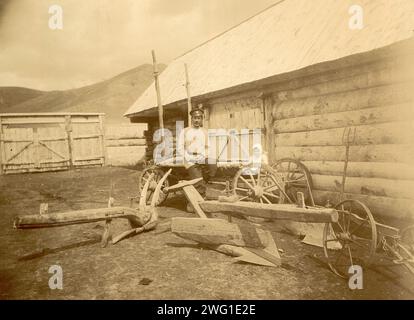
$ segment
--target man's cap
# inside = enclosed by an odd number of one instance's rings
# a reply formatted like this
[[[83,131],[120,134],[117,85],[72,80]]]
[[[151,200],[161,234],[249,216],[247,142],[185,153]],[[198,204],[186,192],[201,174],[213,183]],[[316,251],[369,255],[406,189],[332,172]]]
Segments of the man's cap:
[[[200,108],[196,107],[198,108],[194,108],[190,111],[190,115],[192,116],[197,113],[202,113],[200,114],[204,115],[204,110]]]

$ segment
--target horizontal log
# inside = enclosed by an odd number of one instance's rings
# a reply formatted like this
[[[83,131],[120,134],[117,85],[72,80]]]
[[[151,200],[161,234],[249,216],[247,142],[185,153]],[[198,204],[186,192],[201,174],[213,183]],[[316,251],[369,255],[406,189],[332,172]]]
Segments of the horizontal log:
[[[375,219],[381,221],[381,217],[385,217],[395,219],[406,219],[414,222],[414,201],[409,199],[404,199],[372,196],[357,194],[352,194],[346,193],[344,196],[345,199],[352,199],[361,201],[368,206],[374,215]],[[324,205],[329,201],[333,205],[339,202],[339,193],[337,192],[328,191],[314,190],[313,193],[316,203],[320,205]]]
[[[414,163],[414,144],[382,144],[380,145],[350,146],[349,157],[349,161],[356,162],[391,162],[411,164]],[[345,146],[317,146],[307,147],[277,146],[273,152],[276,160],[284,158],[294,158],[303,161],[344,161],[345,157]]]
[[[405,121],[410,119],[414,119],[414,110],[413,103],[402,103],[404,104],[393,105],[389,105],[382,107],[377,107],[358,110],[324,114],[291,118],[275,121],[274,126],[274,133],[285,133],[306,131],[326,129],[337,128],[341,128],[349,126],[370,125],[374,124],[401,121]]]
[[[409,102],[413,101],[412,83],[398,83],[389,85],[370,88],[366,88],[337,93],[321,96],[285,101],[280,102],[273,107],[272,115],[275,120],[282,120],[282,119],[324,114],[357,110],[368,108],[385,106]]]
[[[120,139],[116,140],[107,140],[106,139],[105,144],[107,147],[126,146],[145,146],[146,144],[146,140],[144,139]]]
[[[289,220],[301,222],[311,222],[318,223],[333,222],[337,221],[338,217],[337,213],[334,210],[322,208],[311,208],[313,207],[302,208],[295,205],[287,204],[266,204],[246,202],[240,202],[230,203],[215,201],[200,202],[200,206],[205,212],[212,213],[218,213],[220,212],[232,214],[233,213],[242,214],[247,216],[278,220]]]
[[[414,164],[379,162],[349,162],[347,169],[347,177],[354,177],[379,178],[402,180],[414,180]],[[304,161],[303,163],[309,170],[313,174],[340,176],[342,175],[344,168],[344,161]]]
[[[376,178],[347,177],[345,184],[345,192],[349,193],[367,195],[373,195],[377,196],[399,198],[414,199],[414,180],[396,180]],[[340,192],[342,185],[342,176],[316,175],[312,175],[314,189]]]
[[[124,207],[114,207],[110,208],[90,209],[55,213],[30,215],[19,216],[15,218],[14,227],[18,229],[34,228],[55,227],[68,225],[88,223],[118,218],[128,219],[134,227],[142,226],[149,221],[151,215],[149,211],[144,212]]]
[[[378,144],[406,144],[414,142],[414,121],[404,121],[402,122],[397,122],[369,125],[363,125],[354,127],[356,130],[355,139],[351,144],[355,145]],[[339,146],[343,145],[344,128],[337,128],[333,129],[319,130],[306,132],[286,133],[277,134],[274,139],[277,146]]]
[[[348,78],[340,79],[333,81],[328,81],[323,83],[317,84],[294,90],[281,91],[275,95],[280,100],[286,100],[297,99],[314,96],[319,96],[332,93],[349,91],[364,88],[388,85],[394,83],[405,82],[414,80],[414,76],[409,69],[393,68],[388,68],[380,70],[376,70],[364,73]]]
[[[244,90],[242,93],[238,92],[233,92],[229,95],[216,97],[211,97],[211,104],[222,103],[252,97],[258,97],[262,93],[271,93],[302,88],[313,84],[331,82],[335,81],[339,79],[350,78],[359,75],[377,70],[381,70],[393,68],[401,66],[402,62],[410,66],[412,59],[412,55],[408,54],[403,56],[399,55],[397,59],[387,54],[380,56],[378,54],[374,62],[371,57],[364,60],[355,59],[350,67],[350,61],[343,60],[335,62],[335,69],[331,68],[326,69],[326,64],[320,67],[310,68],[306,68],[306,70],[298,71],[294,78],[289,74],[283,77],[278,76],[279,80],[275,83],[275,79],[270,78],[264,81],[265,87],[260,89]]]

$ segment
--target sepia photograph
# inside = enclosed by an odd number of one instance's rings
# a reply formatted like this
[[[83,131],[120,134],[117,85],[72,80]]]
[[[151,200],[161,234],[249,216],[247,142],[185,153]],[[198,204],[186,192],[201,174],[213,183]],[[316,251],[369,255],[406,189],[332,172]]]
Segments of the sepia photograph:
[[[260,301],[301,300],[414,300],[414,0],[0,0],[0,300],[118,300],[153,301],[150,316],[185,317],[220,315],[252,316],[260,314]]]

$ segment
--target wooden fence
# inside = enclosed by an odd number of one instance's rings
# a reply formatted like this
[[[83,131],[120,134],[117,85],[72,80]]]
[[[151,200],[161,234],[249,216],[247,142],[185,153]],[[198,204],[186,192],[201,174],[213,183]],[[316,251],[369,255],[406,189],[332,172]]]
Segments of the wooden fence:
[[[146,145],[146,140],[144,136],[144,130],[146,129],[146,125],[138,124],[130,124],[126,125],[109,125],[105,127],[105,143],[107,155],[107,165],[116,166],[133,166],[145,159]]]
[[[0,174],[49,171],[83,167],[110,165],[134,165],[143,157],[145,150],[145,141],[142,137],[143,133],[137,126],[111,126],[105,129],[104,114],[96,113],[37,113],[35,114],[0,114]]]

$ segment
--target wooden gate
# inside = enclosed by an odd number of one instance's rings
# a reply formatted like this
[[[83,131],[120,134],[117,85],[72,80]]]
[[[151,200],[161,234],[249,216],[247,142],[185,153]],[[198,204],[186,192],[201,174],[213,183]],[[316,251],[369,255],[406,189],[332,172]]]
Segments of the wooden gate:
[[[70,137],[70,145],[72,162],[74,166],[89,166],[104,165],[105,159],[105,147],[104,138],[103,115],[99,115],[90,117],[76,115],[74,116],[66,116],[66,123],[68,134]]]
[[[51,114],[0,114],[0,173],[10,173],[37,172],[68,169],[71,167],[103,165],[105,160],[103,114]]]

